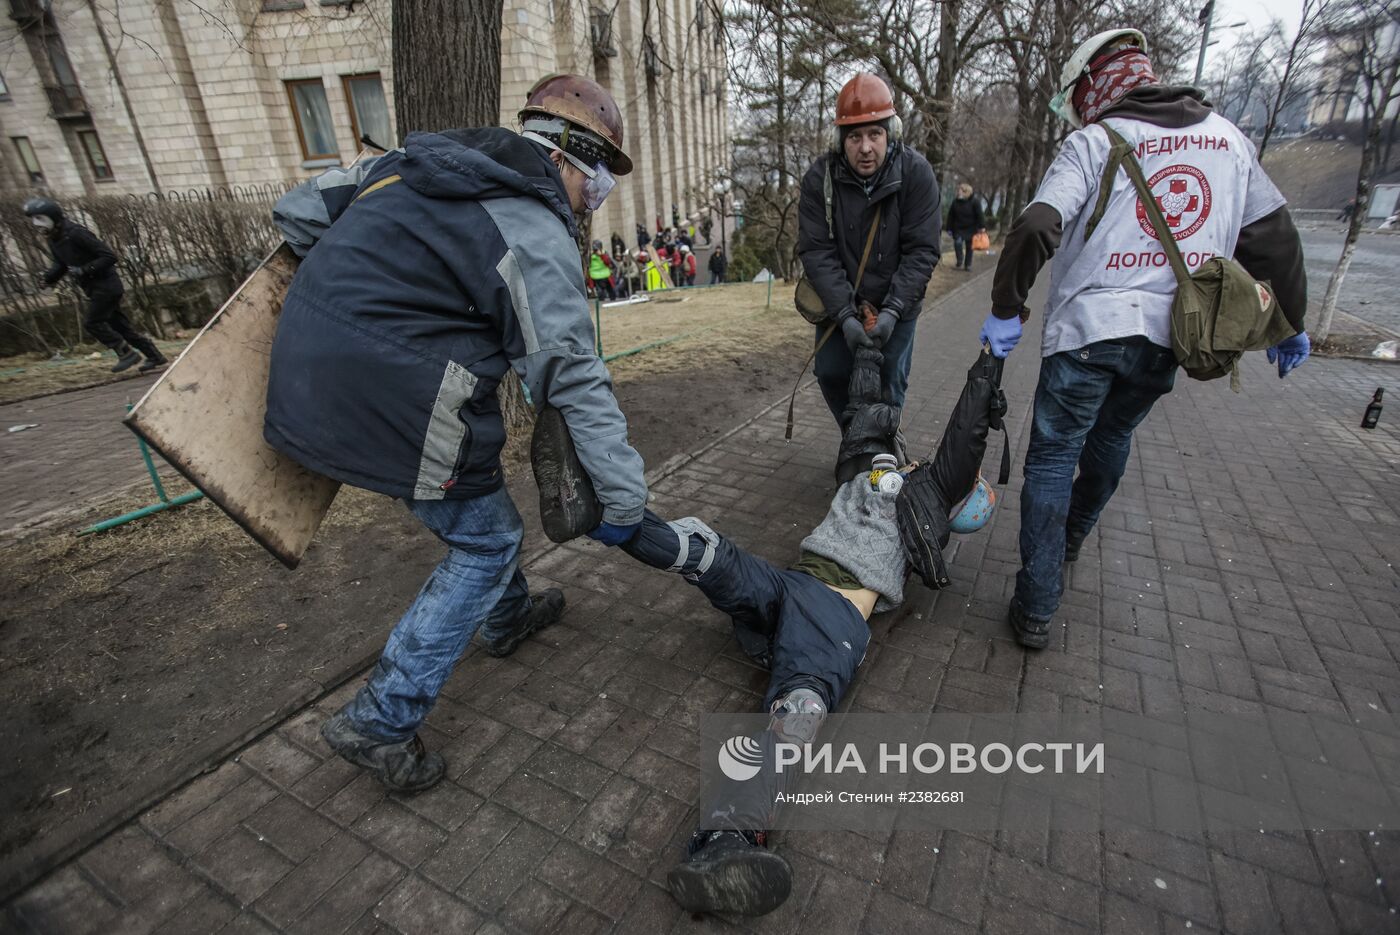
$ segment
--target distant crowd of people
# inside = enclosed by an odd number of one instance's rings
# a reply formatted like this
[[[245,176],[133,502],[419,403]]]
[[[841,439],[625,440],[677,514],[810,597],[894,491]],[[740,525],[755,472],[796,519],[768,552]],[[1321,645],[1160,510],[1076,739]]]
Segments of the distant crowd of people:
[[[636,226],[636,250],[631,250],[616,231],[611,236],[610,249],[605,249],[602,240],[593,240],[587,266],[590,294],[606,301],[625,300],[636,294],[674,288],[693,287],[697,282],[699,264],[696,252],[697,227],[693,219],[682,224],[678,214],[673,211],[673,226],[663,227],[658,217],[654,235],[640,220]],[[709,286],[726,282],[728,260],[722,246],[715,245],[708,260]],[[707,217],[701,222],[698,233],[709,247],[713,222]]]

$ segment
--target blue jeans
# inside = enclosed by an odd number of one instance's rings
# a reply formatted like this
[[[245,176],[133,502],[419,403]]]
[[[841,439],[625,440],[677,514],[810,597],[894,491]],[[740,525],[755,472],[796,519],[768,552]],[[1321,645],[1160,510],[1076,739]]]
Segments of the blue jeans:
[[[1043,359],[1035,397],[1031,437],[1025,461],[1021,506],[1020,548],[1022,567],[1016,578],[1015,602],[1032,619],[1049,621],[1057,609],[1063,592],[1062,568],[1067,538],[1081,544],[1118,486],[1126,466],[1133,432],[1159,398],[1173,388],[1177,365],[1172,351],[1140,337],[1096,342],[1077,350],[1058,353]]]
[[[849,401],[848,388],[854,364],[854,359],[838,327],[816,355],[814,369],[822,394],[838,425]],[[884,402],[902,408],[907,389],[917,319],[898,321],[882,349],[884,356],[882,371]],[[816,340],[820,340],[828,325],[824,324],[816,327]]]
[[[423,586],[415,600],[393,630],[370,679],[343,710],[359,733],[387,743],[411,738],[434,705],[439,692],[479,627],[487,640],[503,637],[530,607],[528,588],[518,565],[523,532],[523,521],[504,487],[497,492],[466,500],[406,500],[406,505],[422,523],[451,549]]]

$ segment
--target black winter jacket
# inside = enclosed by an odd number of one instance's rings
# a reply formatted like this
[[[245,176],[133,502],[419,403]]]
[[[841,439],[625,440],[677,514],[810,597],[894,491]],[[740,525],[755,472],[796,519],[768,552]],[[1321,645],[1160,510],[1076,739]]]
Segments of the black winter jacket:
[[[96,292],[122,294],[123,286],[115,270],[117,259],[115,252],[87,228],[64,217],[49,234],[49,247],[54,259],[53,265],[42,276],[45,285],[53,285],[70,272],[83,292],[90,296]]]
[[[984,229],[986,225],[980,200],[975,195],[967,198],[957,198],[951,202],[948,213],[946,228],[953,237],[965,237]]]
[[[858,297],[909,321],[920,314],[926,289],[940,254],[939,187],[929,162],[912,148],[893,142],[885,163],[868,184],[852,171],[841,153],[832,152],[817,159],[802,179],[798,247],[805,274],[832,315],[839,319],[855,313]],[[865,243],[877,206],[882,206],[879,229],[857,294],[853,287]],[[827,189],[830,193],[830,219],[828,215]]]

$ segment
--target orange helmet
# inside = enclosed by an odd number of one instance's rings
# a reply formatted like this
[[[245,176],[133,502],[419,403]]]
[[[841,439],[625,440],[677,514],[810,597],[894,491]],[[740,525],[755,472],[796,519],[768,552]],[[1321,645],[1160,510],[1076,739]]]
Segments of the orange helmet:
[[[611,145],[612,153],[607,166],[614,175],[625,175],[632,171],[633,163],[623,150],[624,136],[623,123],[619,108],[611,94],[594,80],[583,76],[568,74],[554,74],[541,79],[528,92],[526,104],[518,114],[523,122],[529,114],[541,114],[561,118],[596,135]]]
[[[892,92],[882,79],[872,73],[860,73],[849,80],[843,87],[837,97],[835,122],[837,126],[848,126],[873,123],[896,115]]]

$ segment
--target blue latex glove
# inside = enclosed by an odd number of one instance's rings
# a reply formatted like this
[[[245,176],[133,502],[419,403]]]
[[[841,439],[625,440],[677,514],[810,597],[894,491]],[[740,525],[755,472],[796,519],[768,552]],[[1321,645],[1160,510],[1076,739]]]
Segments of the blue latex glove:
[[[1270,363],[1277,362],[1280,379],[1308,359],[1311,347],[1309,335],[1304,331],[1279,343],[1274,347],[1268,349],[1266,353]]]
[[[596,540],[609,547],[621,545],[629,541],[637,532],[641,525],[640,521],[636,523],[623,526],[614,524],[604,521],[586,535],[590,538]]]
[[[1022,323],[1018,315],[1007,319],[998,318],[994,313],[989,313],[981,329],[979,340],[983,343],[989,345],[993,356],[1000,358],[1006,358],[1022,336]]]
[[[893,310],[883,309],[878,313],[876,326],[868,333],[873,344],[878,348],[882,348],[891,335],[899,317]]]

